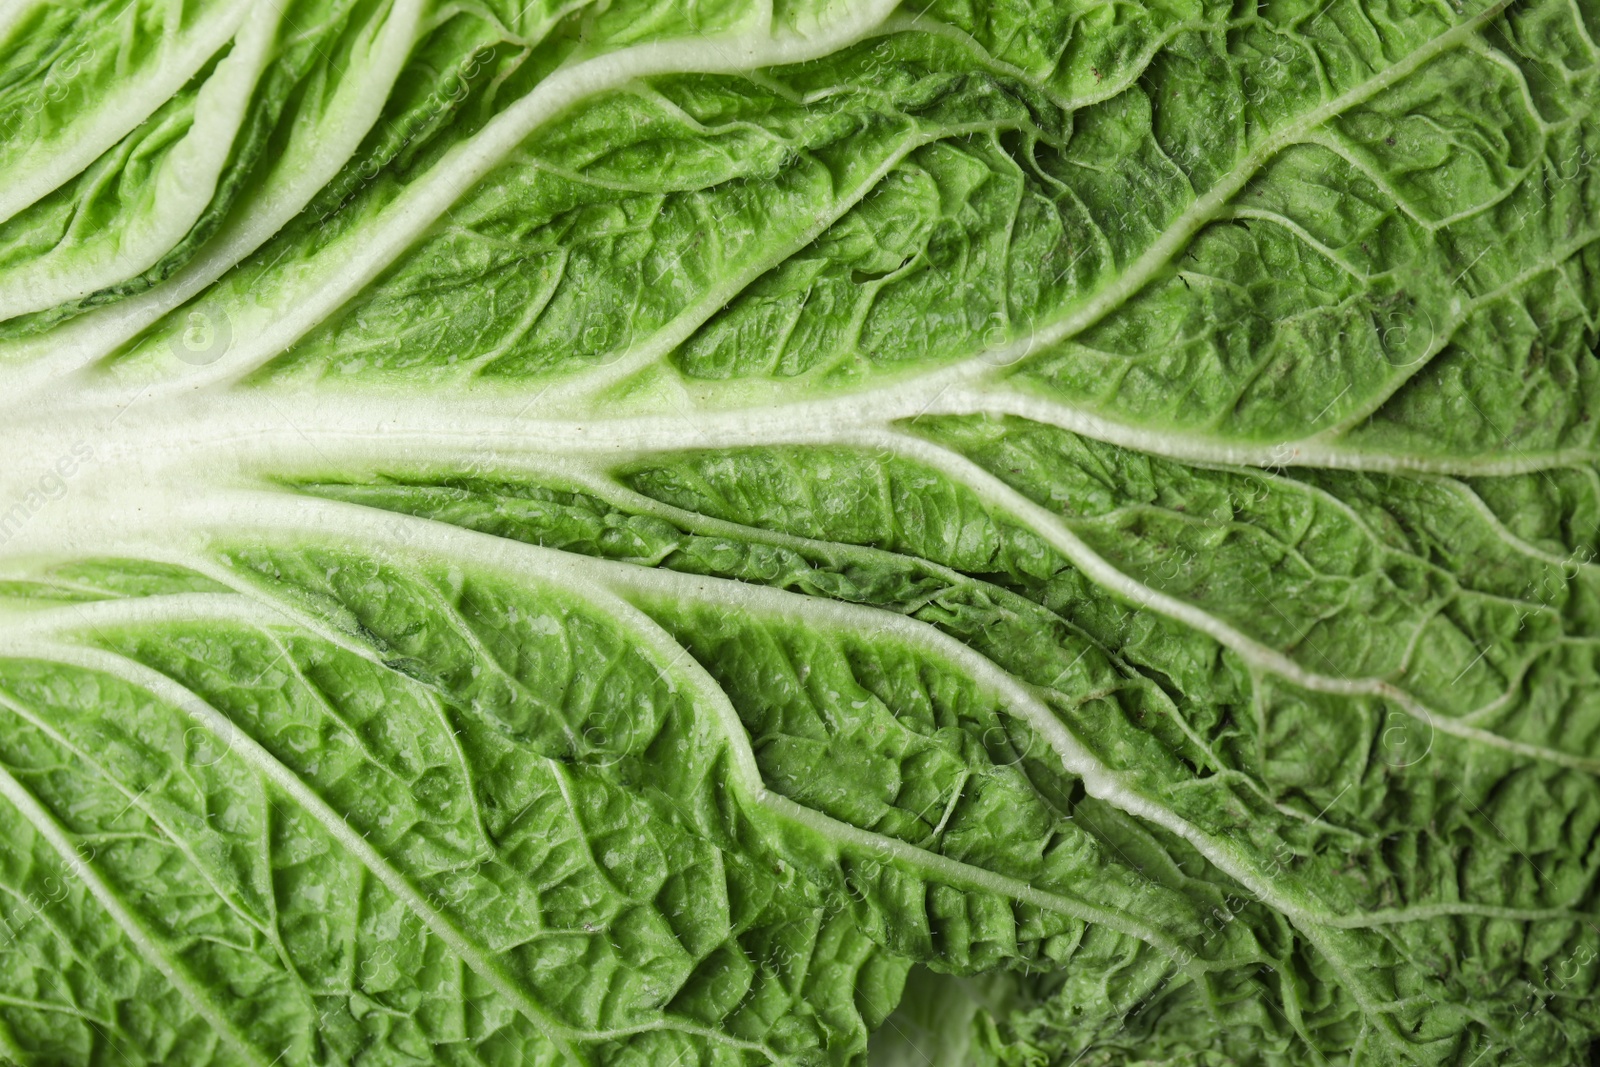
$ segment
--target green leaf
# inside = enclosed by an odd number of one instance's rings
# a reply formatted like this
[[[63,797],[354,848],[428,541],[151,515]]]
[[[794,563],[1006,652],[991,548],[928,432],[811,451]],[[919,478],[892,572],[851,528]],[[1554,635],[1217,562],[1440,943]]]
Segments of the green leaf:
[[[38,1064],[1040,1067],[1538,1067],[1592,1062],[1600,1049],[1600,325],[1600,17],[1587,0],[1451,4],[810,2],[299,0],[286,4],[15,4],[0,16],[0,1063]]]

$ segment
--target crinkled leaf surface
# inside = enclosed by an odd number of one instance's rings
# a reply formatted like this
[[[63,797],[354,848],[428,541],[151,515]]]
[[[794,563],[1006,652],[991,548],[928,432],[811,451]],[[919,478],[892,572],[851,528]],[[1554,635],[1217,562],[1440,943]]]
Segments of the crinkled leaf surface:
[[[1600,1062],[1600,445],[1600,46],[1596,1],[1197,0],[569,0],[17,3],[0,14],[0,1060],[27,1065],[920,1065],[1580,1066]]]

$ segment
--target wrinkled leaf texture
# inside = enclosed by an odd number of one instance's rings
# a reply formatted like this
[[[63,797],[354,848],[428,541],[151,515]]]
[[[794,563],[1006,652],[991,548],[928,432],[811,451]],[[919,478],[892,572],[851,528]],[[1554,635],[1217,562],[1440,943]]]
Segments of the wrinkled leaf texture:
[[[1575,1065],[1600,1063],[1600,478],[1594,417],[1600,407],[1600,9],[1594,0],[609,0],[18,0],[0,11],[0,1060],[29,1065],[1082,1065]]]

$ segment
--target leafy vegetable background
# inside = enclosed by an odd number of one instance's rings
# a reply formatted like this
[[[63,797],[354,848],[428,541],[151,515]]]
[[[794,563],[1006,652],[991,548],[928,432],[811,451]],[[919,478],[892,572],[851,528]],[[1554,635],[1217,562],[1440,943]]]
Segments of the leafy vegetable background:
[[[283,0],[16,0],[0,14],[0,1059],[20,1064],[480,1065],[1592,1065],[1600,1054],[1600,565],[1600,361],[1600,9],[1593,0],[1271,0],[1234,4],[1156,0]]]

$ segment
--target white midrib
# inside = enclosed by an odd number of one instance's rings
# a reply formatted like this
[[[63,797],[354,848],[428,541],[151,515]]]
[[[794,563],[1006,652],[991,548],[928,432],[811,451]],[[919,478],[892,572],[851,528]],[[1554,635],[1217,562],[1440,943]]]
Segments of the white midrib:
[[[1593,460],[1586,450],[1532,457],[1521,455],[1448,463],[1299,442],[1254,450],[1108,421],[1094,413],[1008,390],[1001,385],[930,378],[770,407],[669,415],[565,417],[513,394],[445,401],[436,396],[349,392],[334,387],[291,393],[266,390],[201,391],[154,401],[136,393],[114,404],[61,389],[50,406],[16,398],[0,412],[7,458],[0,470],[0,519],[21,505],[28,520],[21,531],[0,524],[0,558],[56,547],[67,513],[160,506],[162,493],[181,485],[181,495],[226,488],[260,477],[322,477],[460,468],[464,461],[509,469],[562,457],[603,465],[643,454],[687,448],[723,449],[791,445],[848,445],[897,425],[914,430],[918,417],[946,414],[1016,415],[1140,452],[1184,462],[1277,468],[1299,466],[1381,471],[1410,470],[1459,475],[1503,474]],[[58,491],[49,480],[75,447],[94,453]]]
[[[1256,669],[1316,692],[1387,699],[1433,730],[1515,754],[1588,771],[1600,769],[1599,762],[1504,737],[1434,712],[1388,679],[1335,677],[1311,671],[1202,608],[1143,585],[1094,552],[1052,514],[962,456],[905,433],[891,431],[891,423],[934,405],[912,390],[890,390],[805,403],[771,411],[722,413],[701,424],[659,419],[537,422],[451,411],[449,430],[440,430],[434,404],[306,394],[275,399],[269,393],[197,395],[179,401],[132,407],[109,424],[85,411],[77,418],[18,428],[8,468],[0,474],[0,562],[33,554],[107,550],[105,522],[179,509],[188,501],[267,478],[336,476],[450,469],[467,460],[486,459],[494,469],[512,470],[533,460],[561,457],[617,462],[639,452],[695,446],[716,448],[797,443],[886,449],[944,472],[997,508],[1022,519],[1102,587],[1211,636]],[[57,479],[47,485],[66,495],[53,501],[39,492],[61,460],[87,444],[95,453],[69,483]],[[1120,442],[1157,455],[1180,451],[1149,439]],[[969,400],[983,394],[968,386]]]
[[[913,415],[919,396],[889,392],[752,414],[728,413],[719,424],[689,437],[682,423],[523,423],[503,417],[484,421],[452,415],[453,430],[440,431],[427,404],[396,411],[374,402],[350,404],[314,396],[312,409],[265,394],[193,398],[132,409],[108,428],[89,418],[18,434],[11,465],[0,476],[0,562],[36,554],[116,554],[118,525],[150,515],[175,514],[190,502],[271,477],[319,477],[449,469],[487,458],[489,469],[512,471],[573,462],[592,473],[637,451],[697,444],[719,447],[798,442],[888,449],[942,471],[999,509],[1022,519],[1102,587],[1213,637],[1256,669],[1318,692],[1388,699],[1431,729],[1518,755],[1590,771],[1597,762],[1513,739],[1436,713],[1387,679],[1334,677],[1313,672],[1205,610],[1137,582],[1091,550],[1052,515],[965,458],[890,428],[889,417]],[[93,442],[96,454],[57,501],[39,497],[41,478],[80,442]],[[30,497],[41,505],[36,512],[16,503]]]

